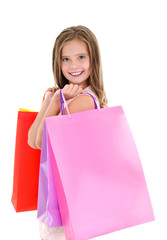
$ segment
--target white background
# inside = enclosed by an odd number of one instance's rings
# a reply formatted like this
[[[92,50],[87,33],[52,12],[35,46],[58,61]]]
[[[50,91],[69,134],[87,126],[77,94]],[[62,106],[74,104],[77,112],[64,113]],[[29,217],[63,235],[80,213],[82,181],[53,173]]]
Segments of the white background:
[[[0,178],[0,197],[1,239],[34,240],[39,239],[38,224],[36,217],[36,211],[16,214],[10,202],[12,191],[15,140],[17,113],[19,107],[27,108],[33,110],[39,110],[43,93],[48,87],[53,86],[53,79],[51,63],[53,45],[56,37],[64,28],[81,24],[86,26],[94,32],[100,44],[104,76],[104,85],[109,102],[109,106],[122,105],[127,117],[136,142],[141,159],[151,199],[155,215],[156,221],[102,236],[96,239],[128,240],[149,239],[167,239],[167,154],[166,142],[167,138],[167,89],[166,85],[167,75],[167,12],[166,1],[158,0],[143,0],[137,1],[131,0],[99,1],[95,0],[73,1],[42,1],[7,0],[0,3],[0,108],[0,153],[1,157]]]

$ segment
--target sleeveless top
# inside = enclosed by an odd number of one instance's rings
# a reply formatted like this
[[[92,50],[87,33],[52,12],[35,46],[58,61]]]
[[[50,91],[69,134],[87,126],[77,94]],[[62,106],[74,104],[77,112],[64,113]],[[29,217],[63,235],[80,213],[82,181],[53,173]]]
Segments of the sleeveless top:
[[[82,91],[86,93],[90,93],[92,95],[96,98],[98,107],[100,108],[99,100],[98,99],[96,95],[92,90],[90,84],[89,86],[82,90]],[[78,95],[73,98],[66,100],[67,105],[74,99],[80,95],[79,93]],[[87,94],[85,94],[89,96],[91,95]]]

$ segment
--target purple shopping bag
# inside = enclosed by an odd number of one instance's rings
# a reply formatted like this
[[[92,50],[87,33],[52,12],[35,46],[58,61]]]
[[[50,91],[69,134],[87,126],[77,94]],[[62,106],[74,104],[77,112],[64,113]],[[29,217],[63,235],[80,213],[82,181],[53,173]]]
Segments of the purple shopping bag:
[[[51,162],[50,157],[51,159],[51,152],[49,148],[48,141],[48,136],[45,128],[45,124],[44,124],[41,155],[40,164],[39,180],[38,193],[38,200],[37,215],[38,219],[46,225],[50,227],[58,226],[62,226],[62,222],[59,208],[59,204],[58,202],[56,189]]]
[[[45,120],[44,137],[46,133],[49,155],[48,161],[52,166],[54,174],[51,180],[55,179],[57,198],[65,234],[67,240],[85,240],[105,234],[154,220],[154,216],[148,191],[139,155],[129,126],[123,110],[121,106],[89,110],[70,114],[66,103],[61,90],[61,101],[63,99],[67,109],[68,115],[62,115],[48,118]]]

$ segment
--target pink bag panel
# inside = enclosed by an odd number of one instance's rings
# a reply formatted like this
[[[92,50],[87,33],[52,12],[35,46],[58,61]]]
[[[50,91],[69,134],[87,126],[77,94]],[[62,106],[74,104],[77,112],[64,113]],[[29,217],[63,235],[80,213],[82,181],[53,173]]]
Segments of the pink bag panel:
[[[111,107],[98,109],[98,108],[70,114],[62,92],[60,91],[66,107],[69,115],[62,115],[50,117],[45,119],[45,126],[44,130],[47,134],[47,140],[48,148],[50,153],[48,161],[53,170],[54,176],[54,181],[56,186],[57,198],[59,204],[66,240],[85,240],[115,231],[154,220],[154,215],[146,183],[139,155],[133,137],[123,110],[121,106]]]

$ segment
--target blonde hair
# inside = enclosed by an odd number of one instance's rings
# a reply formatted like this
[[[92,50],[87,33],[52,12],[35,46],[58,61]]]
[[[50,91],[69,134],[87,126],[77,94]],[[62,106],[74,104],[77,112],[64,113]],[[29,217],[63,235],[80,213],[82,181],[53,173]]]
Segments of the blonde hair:
[[[58,36],[56,39],[53,50],[52,57],[52,66],[55,84],[55,86],[57,86],[62,89],[66,84],[69,84],[69,82],[64,76],[62,73],[61,68],[61,55],[63,46],[68,42],[74,40],[72,39],[77,39],[83,41],[87,46],[89,54],[90,60],[91,72],[89,77],[88,82],[91,87],[92,90],[98,98],[100,105],[101,108],[108,107],[108,102],[104,88],[103,79],[102,67],[101,60],[99,45],[97,40],[94,34],[86,27],[80,25],[64,29]]]

